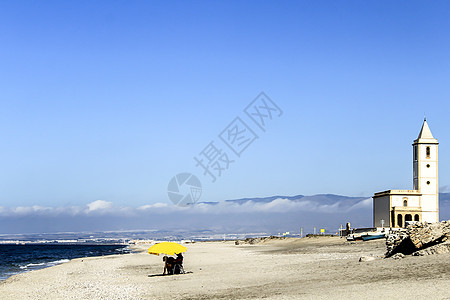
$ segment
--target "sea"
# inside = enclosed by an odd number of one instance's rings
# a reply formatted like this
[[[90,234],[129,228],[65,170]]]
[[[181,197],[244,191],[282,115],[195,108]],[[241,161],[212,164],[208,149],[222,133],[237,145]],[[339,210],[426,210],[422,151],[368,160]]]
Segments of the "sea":
[[[0,282],[13,275],[25,272],[53,266],[63,263],[75,258],[86,257],[111,255],[116,254],[124,254],[131,253],[127,245],[111,245],[97,244],[93,245],[73,244],[27,244],[23,245],[9,244],[0,244]]]

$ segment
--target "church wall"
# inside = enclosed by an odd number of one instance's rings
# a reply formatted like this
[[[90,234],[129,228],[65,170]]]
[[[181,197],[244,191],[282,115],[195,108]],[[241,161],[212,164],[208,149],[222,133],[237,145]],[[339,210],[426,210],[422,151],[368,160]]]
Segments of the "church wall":
[[[424,143],[419,145],[419,159],[420,157],[419,166],[419,181],[420,191],[422,194],[421,205],[423,212],[423,220],[429,222],[438,222],[438,158],[438,144],[430,144]],[[428,158],[426,148],[430,148],[429,154]]]
[[[437,218],[437,213],[435,212],[429,212],[423,211],[422,214],[422,220],[428,222],[433,223],[438,221]]]
[[[384,227],[390,227],[390,196],[388,195],[386,196],[378,197],[374,199],[373,200],[373,208],[374,212],[373,213],[374,219],[373,221],[374,227],[382,227],[381,221],[383,218],[384,222]]]
[[[436,177],[436,162],[434,161],[424,161],[423,163],[422,161],[420,165],[421,169],[421,176],[424,177],[429,177],[433,178]],[[430,165],[429,169],[428,167],[427,169],[427,165]]]
[[[436,195],[423,195],[422,198],[422,208],[424,212],[427,211],[431,211],[435,212],[437,211],[436,204]],[[437,221],[432,221],[435,222]]]
[[[419,196],[403,195],[393,195],[392,198],[392,206],[399,206],[403,207],[404,206],[404,202],[406,199],[407,203],[407,207],[419,207],[420,205],[420,198]]]
[[[413,160],[413,169],[414,189],[421,190],[422,193],[429,194],[434,194],[437,192],[438,182],[437,183],[438,175],[438,169],[437,165],[438,159],[438,145],[431,143],[424,143],[414,144],[413,150],[417,148],[417,157],[414,153],[416,153],[416,150],[413,151],[413,158],[417,158],[418,160]],[[427,148],[430,148],[430,151],[427,151]],[[430,184],[426,183],[430,180]]]
[[[422,178],[422,182],[421,191],[422,194],[435,195],[436,193],[436,178]],[[427,183],[429,182],[430,184]]]

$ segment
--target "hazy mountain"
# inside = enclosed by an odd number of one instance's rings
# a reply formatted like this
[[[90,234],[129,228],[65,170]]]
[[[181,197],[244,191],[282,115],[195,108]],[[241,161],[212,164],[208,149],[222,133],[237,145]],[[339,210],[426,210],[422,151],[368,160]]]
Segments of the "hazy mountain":
[[[354,197],[344,196],[332,194],[316,194],[318,195],[306,196],[302,195],[288,196],[283,196],[281,195],[268,197],[258,198],[245,198],[230,200],[225,200],[225,202],[230,202],[242,204],[246,202],[250,201],[258,203],[268,203],[278,199],[285,199],[296,202],[309,201],[319,203],[323,205],[331,205],[337,203],[342,207],[348,207],[354,205],[359,202],[370,197]]]
[[[94,201],[85,206],[71,207],[41,207],[37,206],[10,208],[0,208],[0,234],[13,233],[71,232],[117,231],[130,230],[162,231],[166,234],[178,232],[185,236],[191,233],[207,232],[211,234],[224,233],[237,233],[241,234],[252,232],[274,234],[287,231],[297,233],[303,228],[305,233],[311,233],[315,229],[324,228],[328,232],[335,233],[341,225],[349,222],[355,227],[372,227],[372,197],[352,197],[329,194],[320,194],[309,196],[300,195],[290,196],[276,196],[234,199],[217,202],[201,202],[191,207],[178,207],[168,203],[159,203],[136,207],[123,207],[114,205],[114,203],[101,200]],[[450,219],[450,193],[440,193],[440,216],[441,220]]]
[[[450,193],[440,193],[439,195],[439,199],[441,206],[442,204],[445,205],[450,205]]]

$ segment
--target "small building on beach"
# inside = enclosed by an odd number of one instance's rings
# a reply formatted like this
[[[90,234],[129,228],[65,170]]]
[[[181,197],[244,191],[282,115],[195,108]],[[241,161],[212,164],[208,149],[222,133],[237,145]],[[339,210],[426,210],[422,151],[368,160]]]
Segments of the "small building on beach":
[[[433,136],[425,118],[418,138],[413,143],[413,190],[391,190],[375,193],[373,197],[373,227],[381,227],[400,228],[404,227],[407,221],[424,221],[432,223],[439,221],[439,199],[438,176],[438,141]]]

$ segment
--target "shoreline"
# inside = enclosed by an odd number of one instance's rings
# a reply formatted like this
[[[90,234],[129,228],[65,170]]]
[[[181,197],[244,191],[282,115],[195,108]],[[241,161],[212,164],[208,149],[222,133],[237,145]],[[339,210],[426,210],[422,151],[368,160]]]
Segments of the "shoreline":
[[[16,275],[53,267],[62,264],[67,263],[74,259],[81,258],[96,257],[100,257],[112,255],[120,255],[127,254],[131,252],[129,244],[103,243],[24,243],[1,243],[0,249],[6,251],[6,255],[15,251],[20,251],[15,260],[6,260],[6,264],[0,269],[0,283]],[[38,255],[34,256],[24,255],[20,248],[34,246],[33,249],[26,249],[32,252],[37,250]],[[108,250],[103,247],[113,247]],[[89,248],[84,249],[85,246]],[[87,255],[88,253],[93,255]]]
[[[445,254],[423,257],[410,257],[400,260],[378,258],[368,262],[358,262],[360,257],[366,255],[375,257],[384,255],[385,249],[384,240],[350,243],[338,237],[321,237],[297,239],[268,240],[255,244],[245,244],[235,245],[233,241],[199,242],[187,244],[188,250],[184,256],[184,268],[189,274],[162,276],[163,268],[162,256],[149,255],[146,251],[150,245],[132,245],[134,252],[128,255],[111,255],[99,257],[78,258],[56,266],[13,276],[0,283],[0,293],[7,299],[19,298],[24,299],[65,299],[69,298],[84,299],[212,299],[254,299],[258,298],[277,299],[337,299],[341,298],[358,299],[373,299],[379,297],[401,298],[406,297],[426,297],[436,299],[445,299],[450,281],[450,255]]]

